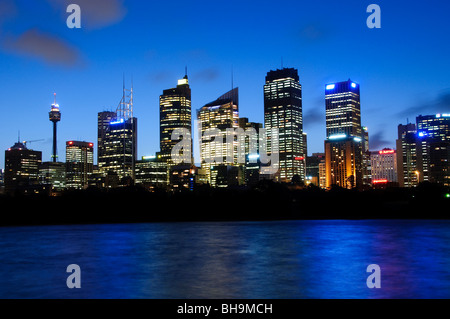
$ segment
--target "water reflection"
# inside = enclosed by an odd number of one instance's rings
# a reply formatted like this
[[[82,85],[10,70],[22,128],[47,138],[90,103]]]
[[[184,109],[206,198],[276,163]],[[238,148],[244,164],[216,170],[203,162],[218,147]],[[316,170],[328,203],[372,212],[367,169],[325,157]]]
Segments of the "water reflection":
[[[18,227],[0,228],[0,298],[450,298],[450,221],[388,221],[294,221],[272,222],[191,223]],[[78,264],[82,272],[82,289],[68,289],[66,285],[66,266],[73,263]],[[366,285],[367,274],[366,269],[369,264],[378,264],[381,268],[381,289],[369,289]]]

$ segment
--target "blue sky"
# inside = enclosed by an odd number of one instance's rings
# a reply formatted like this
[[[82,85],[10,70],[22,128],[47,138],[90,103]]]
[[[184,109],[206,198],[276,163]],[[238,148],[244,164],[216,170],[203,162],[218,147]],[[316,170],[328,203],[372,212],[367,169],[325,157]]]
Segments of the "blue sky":
[[[450,49],[448,15],[450,4],[442,1],[326,0],[313,2],[300,0],[256,1],[250,0],[232,1],[43,0],[0,0],[0,149],[5,150],[17,142],[19,129],[22,140],[45,140],[29,144],[30,148],[42,151],[44,161],[50,160],[52,130],[48,115],[55,91],[63,117],[58,126],[58,151],[60,160],[64,160],[65,140],[81,140],[97,143],[97,113],[104,110],[115,110],[121,97],[123,73],[128,87],[133,77],[134,89],[134,112],[138,120],[138,156],[150,155],[159,150],[159,96],[164,89],[174,87],[187,66],[192,93],[193,112],[231,88],[231,68],[234,74],[234,84],[240,89],[240,115],[256,122],[263,122],[263,87],[266,73],[281,66],[298,68],[303,91],[304,131],[308,133],[308,153],[322,152],[325,135],[325,111],[324,90],[325,84],[350,78],[361,85],[361,104],[362,124],[369,128],[370,149],[374,150],[395,146],[398,124],[415,121],[417,115],[450,112]],[[367,5],[377,3],[381,9],[381,29],[369,29],[366,25]],[[72,2],[81,6],[81,29],[68,29],[66,8]],[[0,167],[4,168],[4,156],[0,156]]]

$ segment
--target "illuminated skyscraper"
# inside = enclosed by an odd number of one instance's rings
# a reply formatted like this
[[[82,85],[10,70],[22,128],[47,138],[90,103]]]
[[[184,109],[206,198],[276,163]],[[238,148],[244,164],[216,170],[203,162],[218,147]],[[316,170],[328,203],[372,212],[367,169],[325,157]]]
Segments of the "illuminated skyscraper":
[[[93,172],[93,143],[88,142],[74,141],[66,141],[66,187],[70,189],[83,189],[88,187],[89,179]]]
[[[160,97],[160,152],[161,160],[166,161],[170,167],[171,163],[171,153],[173,148],[180,140],[172,140],[172,133],[175,129],[180,128],[186,129],[191,135],[191,89],[190,89],[187,75],[185,75],[183,79],[178,80],[177,88],[165,89]],[[186,164],[192,163],[192,147],[191,150],[191,162]]]
[[[239,125],[238,88],[235,88],[221,96],[216,100],[203,106],[197,113],[199,128],[201,132],[200,150],[201,162],[201,167],[205,172],[208,181],[213,185],[215,178],[211,174],[211,168],[218,165],[233,166],[239,166],[237,156],[238,141],[233,141],[230,146],[226,144],[227,129],[237,129]],[[209,137],[207,132],[214,132],[211,130],[216,130],[220,133],[214,138]],[[229,156],[227,157],[227,150]]]
[[[245,185],[251,186],[257,184],[260,178],[260,170],[261,166],[259,150],[259,137],[260,131],[263,127],[262,123],[249,122],[248,118],[239,118],[239,127],[245,131],[252,130],[257,134],[248,134],[248,136],[245,136],[245,140],[240,142],[245,143]],[[254,149],[252,152],[252,142]]]
[[[333,135],[344,135],[354,137],[362,137],[362,132],[360,108],[360,85],[350,80],[326,85],[325,97],[326,105],[326,134],[327,138]]]
[[[4,177],[5,191],[8,193],[14,193],[15,191],[32,192],[39,187],[39,170],[42,160],[42,152],[28,149],[24,144],[17,142],[12,147],[5,151],[5,168]]]
[[[421,173],[418,169],[417,160],[417,148],[416,125],[412,123],[409,123],[405,125],[398,125],[398,139],[396,140],[398,180],[400,187],[409,187],[416,186],[419,182]]]
[[[136,173],[135,171],[136,179],[136,184],[139,184],[150,190],[154,190],[156,188],[166,188],[168,183],[167,176],[167,162],[162,161],[155,156],[146,156],[141,158],[143,159],[136,162]]]
[[[361,138],[355,137],[332,137],[325,141],[325,155],[326,177],[326,188],[330,188],[334,185],[349,189],[362,187],[362,147]]]
[[[282,182],[291,182],[293,176],[298,175],[303,182],[305,179],[305,158],[303,140],[302,97],[302,88],[299,82],[298,70],[293,68],[285,68],[267,72],[264,88],[264,122],[267,133],[267,148],[269,154],[276,151],[279,151],[279,171],[273,176],[274,180]],[[272,149],[272,138],[278,138],[279,150]],[[276,133],[272,129],[278,129],[278,136],[272,136]]]
[[[419,116],[416,118],[417,128],[417,167],[419,172],[421,172],[420,181],[427,181],[442,184],[446,186],[450,186],[450,114],[437,114],[435,115]]]
[[[371,166],[372,182],[375,186],[378,183],[395,183],[398,181],[397,164],[397,157],[396,150],[386,148],[375,152],[371,152],[370,158],[371,162]]]
[[[98,113],[98,123],[97,127],[98,131],[97,140],[97,163],[100,170],[106,165],[105,158],[106,151],[105,144],[106,133],[109,126],[110,122],[114,120],[117,116],[116,112],[106,111]]]
[[[106,177],[108,181],[116,181],[107,183],[109,187],[117,184],[133,184],[135,177],[135,164],[137,153],[137,118],[133,116],[133,88],[126,90],[124,84],[123,91],[123,96],[116,110],[114,117],[109,117],[113,114],[104,113],[99,115],[98,139],[102,141],[99,150],[99,168],[102,175]]]
[[[326,133],[327,139],[325,145],[326,184],[328,188],[334,185],[346,188],[360,188],[363,184],[363,179],[364,165],[363,167],[364,138],[361,124],[360,105],[360,88],[358,84],[350,80],[346,81],[325,85],[326,119]]]
[[[62,162],[44,162],[40,165],[39,172],[39,179],[41,184],[51,185],[51,190],[57,192],[61,191],[65,189],[66,177],[66,163]]]
[[[110,122],[107,128],[104,140],[104,154],[102,158],[102,171],[107,175],[114,175],[120,180],[124,178],[129,178],[133,179],[134,173],[133,169],[135,160],[135,154],[137,139],[136,133],[137,123],[137,118],[132,118],[126,119],[120,118]]]

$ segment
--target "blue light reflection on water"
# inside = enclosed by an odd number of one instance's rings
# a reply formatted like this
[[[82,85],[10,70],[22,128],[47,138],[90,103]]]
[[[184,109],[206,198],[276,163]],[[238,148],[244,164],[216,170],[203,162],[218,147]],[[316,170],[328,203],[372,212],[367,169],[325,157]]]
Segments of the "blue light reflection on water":
[[[359,221],[331,220],[321,221],[166,223],[142,224],[44,226],[0,228],[0,298],[450,298],[450,221],[398,221],[379,220]],[[66,285],[66,266],[74,263],[81,267],[82,289],[68,289]],[[368,274],[365,270],[369,264],[378,264],[381,268],[381,289],[370,289],[365,285]]]

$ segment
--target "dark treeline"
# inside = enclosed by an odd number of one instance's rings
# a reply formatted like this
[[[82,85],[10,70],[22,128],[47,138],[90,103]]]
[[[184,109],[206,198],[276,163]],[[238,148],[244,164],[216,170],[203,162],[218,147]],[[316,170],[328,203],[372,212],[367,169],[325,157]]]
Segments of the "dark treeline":
[[[32,196],[0,196],[0,225],[71,224],[96,223],[157,222],[186,221],[264,220],[315,219],[446,219],[450,217],[449,208],[450,200],[447,196],[449,189],[435,184],[423,183],[415,188],[393,188],[359,191],[336,188],[326,191],[314,186],[302,188],[268,181],[263,181],[253,188],[230,188],[216,189],[205,186],[198,186],[194,191],[168,192],[159,189],[151,193],[138,186],[110,189],[89,188],[85,190],[67,191],[59,196],[53,197],[40,195]]]

